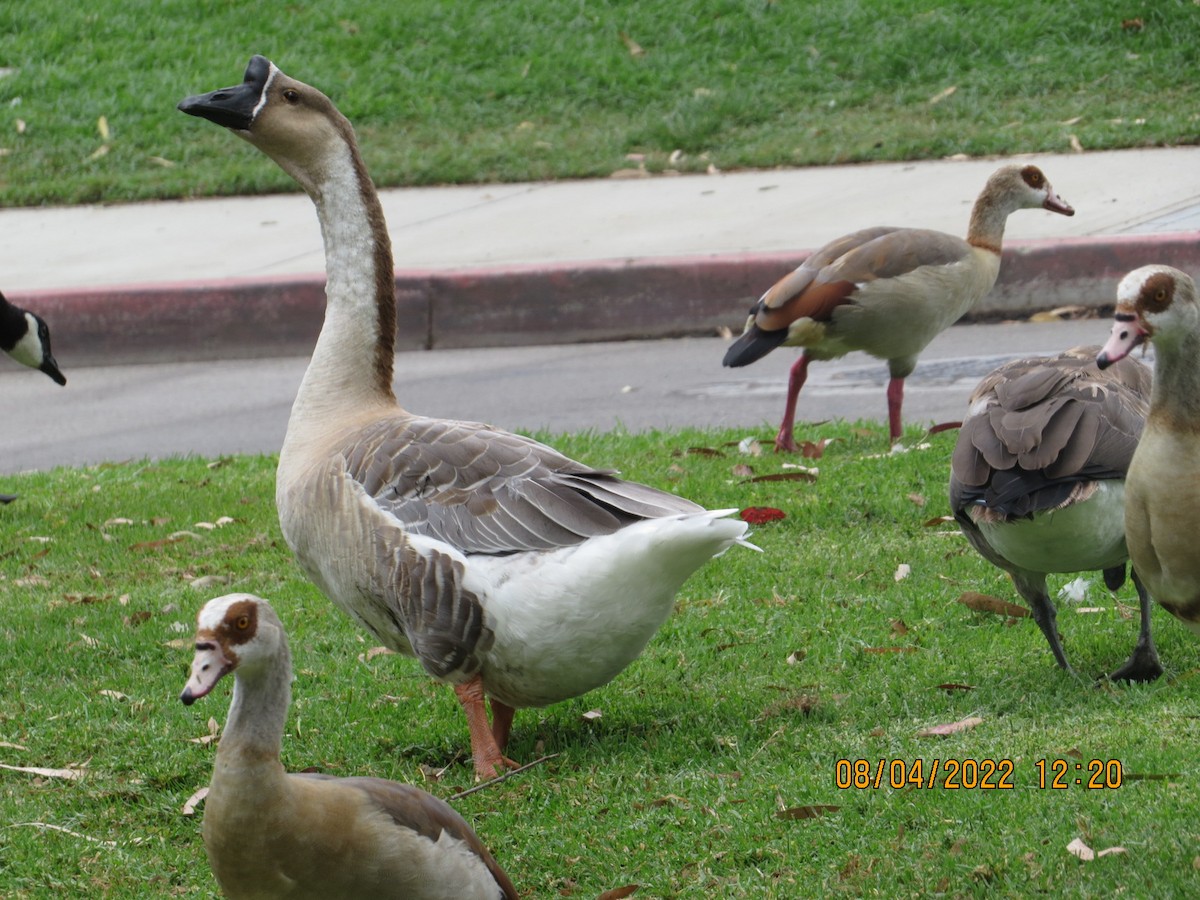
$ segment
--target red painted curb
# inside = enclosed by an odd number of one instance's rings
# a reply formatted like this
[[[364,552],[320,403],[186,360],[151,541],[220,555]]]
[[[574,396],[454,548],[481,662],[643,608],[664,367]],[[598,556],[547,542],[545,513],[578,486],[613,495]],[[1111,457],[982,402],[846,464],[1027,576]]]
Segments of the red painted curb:
[[[710,334],[723,325],[738,331],[754,298],[807,257],[806,252],[556,263],[471,270],[402,270],[397,272],[398,350],[540,344]],[[319,331],[324,307],[324,275],[302,277],[153,284],[11,294],[9,300],[39,312],[51,325],[56,356],[75,365],[309,354]],[[1075,304],[1101,308],[1113,302],[1117,282],[1127,271],[1149,263],[1164,263],[1200,275],[1200,232],[1008,242],[997,284],[971,316],[1023,318],[1034,311]]]

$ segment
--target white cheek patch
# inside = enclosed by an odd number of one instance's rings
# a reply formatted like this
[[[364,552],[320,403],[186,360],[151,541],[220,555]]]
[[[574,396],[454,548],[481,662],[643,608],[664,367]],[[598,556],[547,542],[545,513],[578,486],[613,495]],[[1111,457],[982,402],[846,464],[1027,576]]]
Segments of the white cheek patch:
[[[9,352],[12,357],[19,362],[31,368],[38,368],[42,363],[44,355],[44,350],[38,335],[38,324],[31,314],[26,311],[25,316],[27,327],[26,333]]]
[[[1137,299],[1141,292],[1146,281],[1159,270],[1155,267],[1146,266],[1128,273],[1119,283],[1117,291],[1117,304],[1132,307],[1136,304]]]
[[[251,113],[251,121],[255,120],[267,102],[269,92],[271,85],[276,77],[281,72],[272,61],[270,64],[269,74],[262,90],[258,101]]]

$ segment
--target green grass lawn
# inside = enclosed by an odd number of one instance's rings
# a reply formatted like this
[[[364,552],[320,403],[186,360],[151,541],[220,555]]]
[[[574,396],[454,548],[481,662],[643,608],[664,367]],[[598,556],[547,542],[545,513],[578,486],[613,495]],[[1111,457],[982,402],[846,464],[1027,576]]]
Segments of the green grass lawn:
[[[267,54],[289,73],[328,92],[361,132],[369,169],[382,186],[605,176],[641,162],[649,171],[724,169],[1069,150],[1073,139],[1087,149],[1190,143],[1197,139],[1195,76],[1200,7],[1191,0],[996,0],[988,4],[923,0],[795,2],[780,0],[643,0],[639,2],[420,0],[392,4],[361,0],[296,0],[285,5],[149,0],[45,0],[0,4],[0,205],[28,205],[295,190],[285,174],[234,148],[216,129],[198,130],[173,109],[182,96],[236,83],[251,53]]]
[[[1017,601],[1008,579],[976,556],[942,515],[953,432],[931,436],[927,449],[886,456],[880,428],[832,424],[803,428],[805,439],[830,438],[815,481],[749,481],[749,477],[791,472],[776,455],[741,456],[734,444],[744,433],[598,434],[554,438],[556,446],[595,465],[618,462],[627,476],[676,490],[712,507],[775,506],[787,518],[755,528],[762,555],[735,548],[684,585],[675,613],[638,661],[606,688],[548,709],[518,711],[510,754],[520,760],[553,759],[453,803],[475,826],[528,898],[588,897],[636,883],[639,897],[1196,896],[1200,886],[1195,811],[1200,800],[1194,749],[1200,734],[1195,678],[1200,649],[1182,627],[1156,609],[1157,641],[1169,674],[1152,685],[1092,687],[1091,677],[1123,662],[1135,639],[1136,609],[1131,585],[1114,600],[1096,581],[1082,607],[1060,606],[1060,630],[1082,680],[1057,670],[1033,620],[976,612],[957,601],[966,590]],[[271,598],[290,631],[298,678],[283,752],[288,768],[394,777],[448,798],[473,782],[465,723],[452,692],[426,678],[412,659],[367,653],[373,644],[301,576],[277,531],[271,457],[119,464],[9,477],[4,486],[22,497],[0,511],[0,660],[0,764],[83,771],[79,779],[0,769],[0,896],[216,897],[198,831],[204,809],[185,817],[181,807],[209,777],[215,748],[203,739],[226,717],[229,685],[189,709],[177,701],[189,670],[194,613],[210,596],[241,589]],[[889,786],[890,777],[916,762],[995,760],[1012,789]],[[1122,787],[1038,787],[1037,760],[1120,761]],[[880,787],[855,787],[844,760],[886,761]],[[1119,846],[1126,851],[1084,862],[1066,849],[1077,837],[1096,851]],[[922,730],[974,717],[980,722],[948,737],[921,737]]]

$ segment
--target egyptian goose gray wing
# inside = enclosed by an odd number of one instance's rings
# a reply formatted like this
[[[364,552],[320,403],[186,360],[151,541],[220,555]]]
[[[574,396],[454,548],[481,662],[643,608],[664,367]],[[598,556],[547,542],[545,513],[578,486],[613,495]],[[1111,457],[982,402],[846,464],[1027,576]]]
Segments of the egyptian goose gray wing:
[[[390,513],[408,532],[440,539],[467,553],[508,553],[570,546],[586,538],[609,533],[644,518],[703,511],[701,506],[672,494],[618,478],[613,471],[589,468],[534,440],[479,424],[401,414],[370,423],[346,443],[352,448],[345,468],[380,509]]]
[[[52,354],[49,329],[46,323],[40,316],[14,305],[0,293],[0,347],[19,363],[43,372],[59,385],[66,385],[66,380]]]
[[[1193,278],[1169,266],[1151,265],[1129,272],[1118,285],[1115,320],[1110,338],[1097,358],[1102,367],[1116,366],[1136,347],[1149,340],[1155,346],[1154,382],[1146,426],[1133,458],[1126,481],[1125,525],[1131,563],[1153,598],[1192,631],[1200,634],[1200,553],[1196,553],[1196,536],[1200,528],[1200,397],[1200,306]]]
[[[315,900],[336,897],[409,898],[413,900],[516,900],[516,888],[463,818],[442,801],[412,787],[375,778],[346,778],[285,772],[279,758],[293,675],[290,652],[282,624],[268,602],[250,594],[232,594],[208,601],[198,615],[192,671],[180,700],[189,705],[210,693],[224,676],[233,673],[236,683],[229,715],[220,741],[204,811],[203,836],[209,862],[225,896],[232,898]]]
[[[1042,208],[1069,216],[1075,211],[1058,196],[1037,166],[1006,166],[992,175],[974,204],[966,240],[931,230],[882,227],[856,232],[831,242],[766,292],[750,311],[745,331],[727,350],[723,365],[737,367],[754,362],[778,345],[804,348],[790,371],[784,416],[775,442],[777,451],[796,451],[793,433],[796,400],[806,378],[809,359],[830,360],[857,349],[888,361],[890,377],[887,393],[891,440],[900,437],[904,379],[914,370],[920,352],[936,335],[959,319],[990,290],[998,274],[1004,229],[1009,214],[1021,208]]]
[[[468,720],[477,776],[489,777],[509,761],[502,754],[515,707],[548,705],[607,683],[636,658],[673,608],[675,594],[692,572],[734,544],[745,544],[746,523],[727,517],[732,510],[712,511],[568,460],[540,444],[484,426],[414,417],[397,405],[392,384],[396,314],[391,246],[379,199],[361,160],[352,126],[323,93],[284,74],[268,60],[256,55],[247,67],[242,84],[185,99],[178,108],[226,127],[267,154],[299,182],[314,201],[325,242],[327,278],[325,323],[293,406],[277,470],[276,499],[282,533],[304,571],[333,602],[390,648],[417,656],[426,670],[454,686]],[[488,723],[483,697],[490,699],[494,720]]]
[[[951,509],[967,540],[986,560],[1009,573],[1062,668],[1070,669],[1056,626],[1056,611],[1046,588],[1048,573],[1102,570],[1108,587],[1114,590],[1124,582],[1127,552],[1124,540],[1123,482],[1144,424],[1150,389],[1150,371],[1131,359],[1102,373],[1094,363],[1096,348],[1082,347],[1055,356],[1020,359],[1006,363],[985,377],[974,391],[952,457],[949,490]],[[1135,570],[1133,577],[1143,609],[1138,641],[1128,661],[1109,676],[1115,679],[1150,681],[1162,672],[1150,635],[1149,602]]]

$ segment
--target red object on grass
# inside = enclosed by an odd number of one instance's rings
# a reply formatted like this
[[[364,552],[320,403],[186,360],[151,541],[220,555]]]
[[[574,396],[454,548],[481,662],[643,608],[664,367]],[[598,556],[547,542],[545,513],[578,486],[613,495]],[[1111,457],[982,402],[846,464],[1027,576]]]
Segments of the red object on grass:
[[[786,514],[780,509],[769,507],[750,507],[740,511],[740,517],[748,523],[758,525],[786,518]]]

